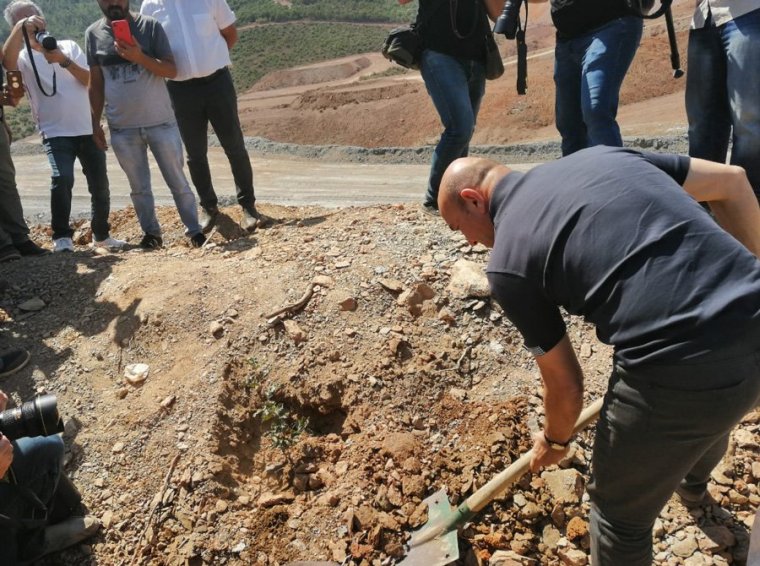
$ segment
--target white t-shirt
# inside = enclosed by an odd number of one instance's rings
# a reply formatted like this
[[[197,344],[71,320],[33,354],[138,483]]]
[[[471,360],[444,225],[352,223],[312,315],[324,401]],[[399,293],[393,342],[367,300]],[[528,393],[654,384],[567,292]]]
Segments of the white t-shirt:
[[[221,68],[229,66],[231,62],[228,47],[220,31],[232,25],[237,19],[225,0],[143,0],[140,12],[145,15],[152,16],[160,22],[168,37],[177,67],[177,76],[171,80],[179,81],[207,76]]]
[[[25,45],[19,53],[18,65],[30,103],[33,116],[40,132],[44,138],[69,137],[92,134],[92,120],[87,87],[81,84],[68,69],[61,68],[57,63],[49,64],[41,52],[32,51],[39,78],[45,92],[49,94],[53,92],[53,76],[55,72],[57,88],[54,96],[45,96],[39,88]],[[58,46],[62,53],[82,68],[88,69],[85,55],[76,42],[69,40],[58,40]]]
[[[760,9],[760,5],[757,0],[698,0],[697,6],[692,18],[691,25],[691,29],[699,29],[705,26],[708,12],[712,14],[712,20],[716,26],[720,26],[749,12]]]

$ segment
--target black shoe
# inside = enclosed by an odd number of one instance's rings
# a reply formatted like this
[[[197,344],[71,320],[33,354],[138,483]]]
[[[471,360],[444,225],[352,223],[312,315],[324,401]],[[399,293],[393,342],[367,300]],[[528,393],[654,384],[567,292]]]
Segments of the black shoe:
[[[201,228],[202,233],[205,234],[211,231],[215,224],[219,211],[217,207],[213,207],[209,208],[201,207],[199,215],[199,221]]]
[[[28,351],[19,349],[11,351],[0,356],[0,377],[5,377],[15,373],[26,366],[31,356]]]
[[[154,250],[162,247],[163,241],[161,237],[149,234],[145,234],[139,244],[139,247],[146,250]]]
[[[261,216],[258,212],[255,206],[243,207],[242,219],[241,217],[240,225],[242,229],[248,232],[254,232],[261,223]]]
[[[203,233],[197,233],[190,238],[191,244],[193,248],[199,248],[203,246],[207,239]]]
[[[28,240],[20,244],[15,244],[15,247],[22,256],[41,256],[51,254],[50,250],[48,250],[39,246],[32,241]]]
[[[440,214],[437,204],[432,203],[428,201],[425,201],[422,206],[423,212],[429,215],[438,217]]]
[[[8,262],[20,259],[21,255],[15,246],[9,245],[0,249],[0,263]]]

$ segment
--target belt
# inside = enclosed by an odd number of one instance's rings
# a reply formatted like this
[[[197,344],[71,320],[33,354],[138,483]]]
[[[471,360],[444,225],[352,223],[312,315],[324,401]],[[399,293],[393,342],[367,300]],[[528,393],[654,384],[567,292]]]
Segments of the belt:
[[[207,84],[213,81],[228,71],[227,67],[223,67],[206,76],[200,77],[179,81],[170,80],[169,82],[177,84],[186,85],[203,84]]]

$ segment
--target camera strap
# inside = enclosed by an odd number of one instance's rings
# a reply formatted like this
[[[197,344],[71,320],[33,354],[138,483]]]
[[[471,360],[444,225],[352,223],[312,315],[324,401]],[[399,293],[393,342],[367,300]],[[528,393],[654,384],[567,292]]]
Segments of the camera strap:
[[[525,39],[525,34],[527,29],[528,17],[528,0],[523,2],[525,9],[525,16],[524,25],[518,17],[518,29],[515,37],[517,50],[517,69],[516,88],[518,95],[525,95],[527,90],[527,45]]]
[[[22,25],[21,27],[28,54],[38,87],[42,94],[48,97],[55,96],[57,92],[56,75],[54,67],[53,70],[53,74],[52,85],[53,89],[52,94],[46,92],[41,83],[34,56],[34,51],[31,46],[27,31],[26,26]]]

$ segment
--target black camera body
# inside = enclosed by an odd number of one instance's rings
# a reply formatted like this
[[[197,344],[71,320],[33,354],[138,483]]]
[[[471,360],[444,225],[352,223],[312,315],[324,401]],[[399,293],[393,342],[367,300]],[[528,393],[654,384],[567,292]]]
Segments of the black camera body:
[[[63,431],[63,423],[58,412],[56,395],[46,394],[24,403],[19,407],[0,412],[0,432],[11,441],[26,437],[49,436]]]
[[[57,41],[55,37],[51,35],[45,30],[40,30],[35,32],[35,39],[44,49],[49,51],[57,49]]]
[[[522,0],[506,0],[503,9],[494,26],[494,33],[504,34],[506,38],[510,40],[515,39],[517,33],[519,22],[519,16]]]

